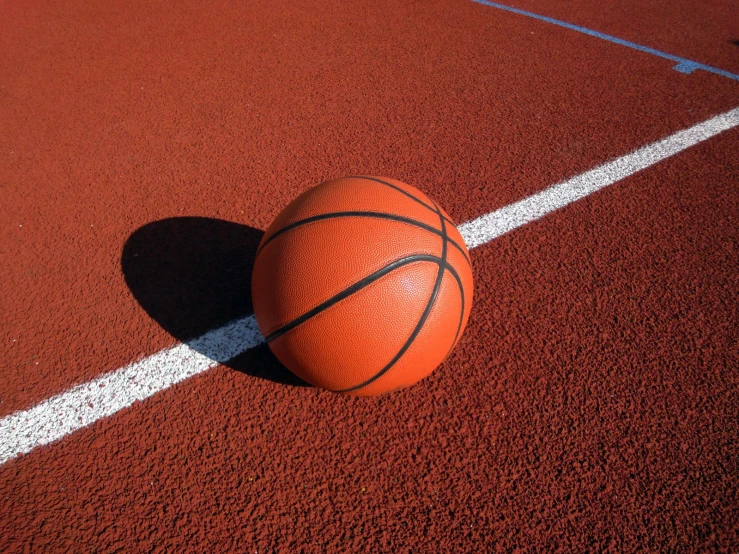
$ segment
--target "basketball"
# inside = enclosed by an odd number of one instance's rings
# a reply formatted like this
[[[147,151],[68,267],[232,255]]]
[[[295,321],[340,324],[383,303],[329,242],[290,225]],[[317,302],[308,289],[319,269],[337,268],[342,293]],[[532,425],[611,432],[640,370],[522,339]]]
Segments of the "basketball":
[[[292,373],[312,385],[339,393],[369,396],[400,390],[430,375],[459,341],[469,317],[473,290],[473,281],[469,255],[463,239],[446,212],[417,188],[386,177],[345,177],[326,182],[303,193],[280,212],[266,231],[257,250],[252,279],[252,299],[258,326],[273,353]]]

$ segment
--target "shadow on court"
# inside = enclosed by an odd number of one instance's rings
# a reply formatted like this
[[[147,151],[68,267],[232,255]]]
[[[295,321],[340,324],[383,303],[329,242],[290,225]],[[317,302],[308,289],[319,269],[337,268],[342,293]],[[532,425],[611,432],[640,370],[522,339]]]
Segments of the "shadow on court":
[[[143,309],[167,331],[177,339],[208,356],[208,352],[198,346],[202,342],[193,340],[233,321],[253,315],[251,296],[251,274],[258,245],[263,235],[263,231],[247,226],[216,219],[197,217],[176,217],[148,223],[135,231],[128,239],[123,249],[121,264],[126,283]],[[308,386],[280,364],[266,345],[262,344],[238,355],[224,364],[246,374],[279,383],[300,386]]]

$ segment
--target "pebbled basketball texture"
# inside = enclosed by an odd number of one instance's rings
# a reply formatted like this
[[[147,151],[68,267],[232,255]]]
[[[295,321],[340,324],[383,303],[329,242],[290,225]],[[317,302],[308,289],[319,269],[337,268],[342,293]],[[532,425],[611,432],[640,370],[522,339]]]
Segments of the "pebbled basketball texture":
[[[258,325],[274,354],[295,375],[316,386],[336,392],[358,395],[376,395],[404,388],[429,375],[459,341],[469,316],[474,286],[468,251],[461,235],[445,211],[415,187],[384,177],[346,177],[329,181],[310,189],[289,204],[271,223],[260,244],[253,270],[252,286],[253,304]]]

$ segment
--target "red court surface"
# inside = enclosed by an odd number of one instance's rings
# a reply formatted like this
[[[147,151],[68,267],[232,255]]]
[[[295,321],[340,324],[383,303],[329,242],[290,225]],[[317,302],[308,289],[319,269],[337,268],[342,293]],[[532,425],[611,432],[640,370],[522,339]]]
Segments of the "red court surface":
[[[476,287],[470,323],[458,346],[433,375],[410,389],[379,398],[350,398],[298,385],[263,345],[49,444],[0,464],[0,548],[3,552],[178,551],[296,552],[737,551],[739,544],[739,135],[736,127],[471,251]],[[739,105],[739,81],[702,71],[680,74],[668,60],[467,0],[428,2],[126,3],[1,3],[0,41],[0,418],[31,408],[43,400],[251,313],[250,274],[256,245],[272,219],[295,195],[324,180],[348,174],[386,175],[415,185],[462,224]],[[611,3],[546,1],[510,4],[735,73],[739,72],[739,12],[729,2]]]

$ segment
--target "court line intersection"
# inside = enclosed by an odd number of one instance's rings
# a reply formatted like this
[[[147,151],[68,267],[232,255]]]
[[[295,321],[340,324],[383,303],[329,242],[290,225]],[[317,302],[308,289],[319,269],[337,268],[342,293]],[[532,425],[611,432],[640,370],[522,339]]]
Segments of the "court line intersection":
[[[472,0],[473,2],[498,9],[522,15],[575,31],[643,52],[675,62],[673,69],[679,72],[689,74],[698,69],[737,81],[739,81],[739,76],[728,71],[667,53],[642,45],[603,33],[546,16],[486,0]]]

